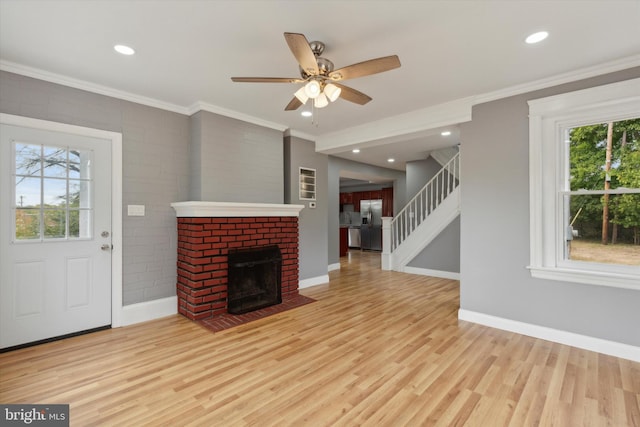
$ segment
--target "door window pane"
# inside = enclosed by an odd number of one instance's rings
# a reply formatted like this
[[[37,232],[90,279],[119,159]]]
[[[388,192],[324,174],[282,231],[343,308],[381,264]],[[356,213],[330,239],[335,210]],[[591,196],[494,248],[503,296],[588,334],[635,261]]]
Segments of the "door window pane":
[[[43,149],[43,176],[50,177],[67,178],[67,156],[68,150],[62,148],[44,146]]]
[[[16,209],[15,224],[15,230],[17,240],[27,240],[40,239],[40,209],[18,209]]]
[[[58,147],[14,142],[15,162],[14,188],[15,232],[15,239],[24,241],[73,238],[92,238],[92,220],[91,170],[92,152],[88,150],[79,150],[68,147]]]
[[[15,193],[15,206],[19,208],[36,208],[40,207],[41,197],[41,178],[22,177],[16,178]]]
[[[67,191],[67,181],[58,179],[43,178],[43,200],[45,207],[66,207]]]
[[[15,157],[16,173],[17,175],[26,176],[40,176],[41,168],[41,155],[42,147],[39,145],[17,143],[15,146],[16,159]]]
[[[59,239],[66,237],[66,210],[58,209],[52,210],[48,209],[43,211],[44,221],[44,238]]]

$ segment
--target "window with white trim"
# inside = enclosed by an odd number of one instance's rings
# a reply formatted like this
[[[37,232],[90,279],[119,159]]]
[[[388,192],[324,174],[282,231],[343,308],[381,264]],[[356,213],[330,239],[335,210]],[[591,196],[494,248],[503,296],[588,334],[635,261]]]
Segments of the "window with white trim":
[[[637,239],[640,217],[640,182],[636,181],[640,147],[635,133],[620,131],[634,128],[640,117],[640,78],[530,101],[530,226],[531,248],[530,270],[533,277],[547,279],[636,289],[640,290],[640,265],[636,257],[640,249]],[[617,258],[610,244],[615,230],[617,236],[621,230],[626,238],[631,240],[629,257]],[[594,245],[585,252],[583,244],[590,239]],[[603,216],[599,230],[595,224],[598,213]],[[586,148],[579,145],[587,143],[599,146]],[[593,242],[599,231],[602,242]],[[583,135],[594,131],[597,135]],[[598,180],[603,185],[598,189]]]

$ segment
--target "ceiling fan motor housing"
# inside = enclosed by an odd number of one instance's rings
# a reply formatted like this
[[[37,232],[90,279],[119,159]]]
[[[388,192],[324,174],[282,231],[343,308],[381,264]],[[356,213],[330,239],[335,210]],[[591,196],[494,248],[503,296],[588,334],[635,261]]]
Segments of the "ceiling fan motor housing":
[[[316,57],[319,72],[318,76],[328,77],[328,74],[334,70],[334,66],[333,62],[325,58],[321,57]],[[308,73],[301,67],[299,67],[302,78],[305,80],[313,76]]]
[[[320,56],[323,52],[325,48],[325,44],[323,42],[317,41],[313,41],[309,43],[309,46],[316,57]]]

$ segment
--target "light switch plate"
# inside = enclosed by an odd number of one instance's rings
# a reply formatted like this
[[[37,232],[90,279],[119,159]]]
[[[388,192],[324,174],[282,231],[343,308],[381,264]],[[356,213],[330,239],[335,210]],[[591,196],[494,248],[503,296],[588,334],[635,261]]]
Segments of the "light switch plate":
[[[128,216],[145,216],[145,205],[128,205],[127,207],[128,211],[127,209]]]

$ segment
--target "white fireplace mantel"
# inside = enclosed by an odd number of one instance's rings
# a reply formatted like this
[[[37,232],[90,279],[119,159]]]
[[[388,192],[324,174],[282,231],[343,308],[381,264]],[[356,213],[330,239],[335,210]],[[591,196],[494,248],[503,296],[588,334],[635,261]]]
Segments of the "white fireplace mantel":
[[[299,212],[304,208],[304,205],[284,204],[256,203],[218,202],[192,201],[176,202],[170,204],[175,209],[177,217],[272,217],[299,216]]]

